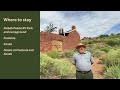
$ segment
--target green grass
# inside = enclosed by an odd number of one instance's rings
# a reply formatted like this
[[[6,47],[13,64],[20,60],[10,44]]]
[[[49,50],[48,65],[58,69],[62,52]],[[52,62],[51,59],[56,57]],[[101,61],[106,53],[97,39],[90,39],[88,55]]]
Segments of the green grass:
[[[96,57],[100,59],[104,57],[103,56],[111,49],[107,46],[100,46],[90,45],[86,47],[86,50],[91,52],[94,58],[95,57]]]
[[[89,40],[91,39],[82,40],[79,42],[86,44],[90,44],[99,43],[103,43],[107,44],[111,46],[119,45],[120,47],[120,37],[119,39],[120,35],[120,34],[116,35],[104,36],[106,37],[102,36],[104,37],[99,36],[101,37],[97,37],[97,39],[93,39]]]
[[[47,55],[51,57],[52,58],[57,59],[55,58],[60,58],[60,52],[54,51],[52,51],[47,54]]]
[[[69,50],[65,51],[62,53],[61,54],[61,58],[72,58],[73,55],[76,50]]]
[[[109,51],[111,47],[107,46],[102,46],[104,47],[100,48],[100,50],[106,52],[106,53],[109,52]]]
[[[105,67],[104,78],[107,79],[120,79],[120,34],[116,35],[109,35],[111,36],[106,35],[102,35],[96,39],[86,40],[81,40],[80,42],[85,44],[87,45],[86,50],[91,52],[93,56],[98,58],[102,60]],[[73,53],[76,51],[74,50],[68,50],[70,51],[65,51],[62,53],[53,51],[46,54],[40,53],[40,78],[47,79],[55,79],[53,78],[66,79],[75,78],[75,68],[72,64],[70,60],[71,58],[72,60]],[[106,44],[102,46],[98,46],[95,44],[100,43]]]
[[[110,50],[106,55],[104,58],[104,63],[107,67],[111,67],[109,66],[120,64],[120,49],[115,49],[117,50],[113,49],[110,49]]]
[[[63,52],[52,51],[47,54],[49,56],[52,58],[56,59],[67,58],[72,58],[73,53],[74,55],[75,50],[67,50]]]
[[[102,35],[99,37],[96,38],[98,39],[91,39],[91,40],[89,39],[85,40],[81,40],[82,43],[87,44],[88,47],[85,49],[91,52],[93,56],[98,58],[102,60],[103,60],[103,61],[105,68],[104,78],[107,79],[120,79],[120,34],[117,35],[108,35],[110,36],[106,35]],[[99,46],[95,45],[98,43],[102,43],[105,45]]]
[[[120,44],[119,40],[115,38],[116,39],[110,39],[106,41],[107,44],[111,46],[119,45]]]
[[[110,67],[106,67],[106,72],[105,70],[104,77],[106,79],[120,79],[120,65],[114,65]]]
[[[104,75],[105,79],[111,79],[109,78],[116,79],[120,79],[120,49],[110,49],[110,50],[105,56],[104,55],[103,62],[105,66],[105,71]]]
[[[42,53],[40,53],[40,78],[44,79],[45,78],[50,79],[55,78],[64,79],[75,78],[75,68],[72,64],[72,63],[69,62],[71,61],[59,59],[54,59],[47,55]]]
[[[105,52],[98,49],[94,51],[93,56],[93,57],[97,57],[97,58],[101,59],[102,57],[105,53]]]

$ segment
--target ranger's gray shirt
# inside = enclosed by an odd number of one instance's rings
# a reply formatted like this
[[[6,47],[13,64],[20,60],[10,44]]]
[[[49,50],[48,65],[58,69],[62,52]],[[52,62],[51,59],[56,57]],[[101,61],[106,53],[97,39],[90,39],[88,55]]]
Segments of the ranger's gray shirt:
[[[90,52],[89,51],[85,51],[84,54],[79,54],[81,53],[77,52],[73,55],[72,63],[76,66],[76,70],[81,71],[87,71],[91,70],[91,64],[93,64],[93,58]]]

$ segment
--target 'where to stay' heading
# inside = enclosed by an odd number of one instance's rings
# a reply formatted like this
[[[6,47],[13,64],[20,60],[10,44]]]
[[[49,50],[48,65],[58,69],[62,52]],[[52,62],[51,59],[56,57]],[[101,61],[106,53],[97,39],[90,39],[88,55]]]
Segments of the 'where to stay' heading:
[[[9,18],[3,18],[3,21],[6,22],[29,22],[29,24],[32,20],[33,19],[23,18],[24,19],[19,18],[15,19]]]

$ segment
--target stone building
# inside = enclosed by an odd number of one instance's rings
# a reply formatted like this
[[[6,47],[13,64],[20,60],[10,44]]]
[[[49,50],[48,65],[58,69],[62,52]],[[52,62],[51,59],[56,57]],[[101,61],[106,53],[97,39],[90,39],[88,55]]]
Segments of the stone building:
[[[70,30],[66,32],[65,32],[62,30],[59,31],[59,34],[55,34],[46,32],[40,32],[40,51],[42,52],[57,51],[64,52],[62,51],[74,49],[76,46],[80,41],[80,36],[76,30],[76,27],[74,26],[72,26],[71,30]]]

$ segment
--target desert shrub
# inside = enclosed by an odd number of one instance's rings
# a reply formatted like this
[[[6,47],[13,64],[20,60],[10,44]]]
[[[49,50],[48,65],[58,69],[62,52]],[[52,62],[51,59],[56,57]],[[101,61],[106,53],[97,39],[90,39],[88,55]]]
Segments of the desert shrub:
[[[45,59],[41,58],[40,61],[40,78],[48,78],[52,77],[52,76],[57,74],[59,72],[55,71],[53,61],[51,59],[45,61],[42,61]],[[50,62],[49,60],[50,60],[52,61]],[[54,72],[55,72],[55,73],[54,74]]]
[[[102,58],[102,55],[106,54],[105,53],[105,52],[98,49],[94,51],[93,56],[98,58]]]
[[[105,51],[107,53],[110,49],[110,47],[105,46],[99,49],[102,51]]]
[[[88,51],[92,53],[94,52],[95,48],[94,46],[87,46],[86,49],[86,51]]]
[[[92,48],[90,47],[86,47],[86,51],[88,51],[92,53]]]
[[[87,47],[86,46],[86,50],[92,52],[90,53],[95,53],[96,50],[99,51],[97,50],[101,51],[99,50],[103,47],[99,46],[92,45]]]
[[[120,64],[120,49],[115,49],[117,50],[113,49],[110,49],[110,50],[106,55],[104,58],[104,63],[107,67],[111,67],[109,66]]]
[[[106,67],[106,70],[104,74],[104,78],[107,79],[120,79],[120,64],[116,65],[114,65],[110,67]]]
[[[54,59],[47,55],[42,53],[40,53],[40,78],[45,79],[46,78],[47,79],[56,78],[56,77],[60,79],[64,79],[73,78],[75,77],[75,67],[71,64],[73,63],[68,62],[70,61],[58,59]]]
[[[54,59],[59,58],[60,58],[60,52],[56,51],[52,51],[48,53],[47,54],[47,55]]]
[[[112,47],[114,49],[120,49],[120,45],[114,45],[116,46]]]
[[[87,43],[89,44],[93,44],[93,41],[91,40]]]
[[[87,45],[87,44],[92,43],[90,40],[81,40],[80,42]]]
[[[61,54],[61,58],[72,58],[73,55],[76,50],[69,50],[65,51],[62,53]]]
[[[111,39],[106,42],[106,43],[111,46],[114,46],[119,44],[119,42],[118,41],[114,39]]]

